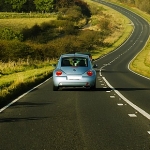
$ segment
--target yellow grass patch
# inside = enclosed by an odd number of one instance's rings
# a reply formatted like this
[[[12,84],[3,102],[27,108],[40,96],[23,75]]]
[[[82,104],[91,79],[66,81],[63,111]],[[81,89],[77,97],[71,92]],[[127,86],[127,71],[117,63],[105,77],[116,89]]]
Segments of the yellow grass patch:
[[[17,73],[14,73],[9,75],[5,75],[0,77],[0,86],[5,85],[10,83],[14,83],[23,82],[27,79],[30,78],[35,77],[44,73],[45,72],[49,72],[53,70],[54,68],[51,66],[47,66],[49,67],[44,67],[42,68],[29,70]]]
[[[43,68],[30,70],[18,73],[15,73],[11,75],[7,75],[0,77],[0,88],[1,86],[0,93],[0,98],[2,98],[2,99],[7,95],[11,95],[11,93],[17,89],[20,90],[18,87],[22,84],[26,85],[28,83],[33,83],[38,79],[43,79],[51,73],[54,68],[52,66],[48,66]]]
[[[36,24],[40,25],[41,24],[44,22],[48,22],[48,21],[56,19],[57,18],[14,18],[12,19],[0,19],[0,28],[2,28],[7,27],[15,30],[19,30],[26,27],[30,28],[31,27],[35,25]]]
[[[131,62],[130,67],[132,70],[140,74],[150,78],[150,42],[148,42],[147,46],[139,53],[135,59]]]

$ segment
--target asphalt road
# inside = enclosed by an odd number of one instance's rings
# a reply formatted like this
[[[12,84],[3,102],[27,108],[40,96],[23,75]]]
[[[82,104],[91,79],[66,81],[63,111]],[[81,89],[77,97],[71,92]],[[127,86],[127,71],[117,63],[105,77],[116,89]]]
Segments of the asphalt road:
[[[91,91],[88,89],[75,88],[73,89],[69,88],[54,92],[52,89],[52,80],[51,78],[46,82],[36,88],[21,98],[5,110],[0,113],[0,150],[150,150],[150,120],[149,116],[150,112],[150,91],[149,93],[150,85],[150,80],[135,74],[128,69],[128,65],[132,58],[139,52],[146,42],[149,35],[149,25],[141,18],[135,14],[117,6],[106,3],[108,5],[119,11],[131,19],[135,28],[133,33],[129,39],[120,47],[112,53],[96,61],[99,66],[97,73],[97,87],[95,91]]]

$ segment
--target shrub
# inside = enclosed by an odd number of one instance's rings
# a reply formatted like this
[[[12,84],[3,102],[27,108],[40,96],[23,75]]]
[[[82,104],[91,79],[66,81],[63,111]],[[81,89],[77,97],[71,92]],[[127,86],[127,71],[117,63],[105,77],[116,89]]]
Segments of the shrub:
[[[98,45],[96,46],[101,46],[101,43],[103,43],[103,38],[101,34],[99,33],[101,32],[88,30],[84,30],[81,32],[80,33],[78,38],[81,42],[82,40],[82,48],[86,49],[87,50],[91,50],[95,47],[94,46]]]
[[[64,14],[63,19],[68,20],[75,22],[77,22],[81,19],[83,18],[82,11],[81,13],[81,8],[78,6],[74,6],[70,8],[69,8],[64,11]]]
[[[30,55],[31,55],[31,51],[29,46],[24,43],[23,43],[19,41],[14,40],[10,41],[1,40],[0,43],[0,57],[1,61],[7,62],[11,60],[12,61],[16,61],[20,58],[25,59]]]
[[[23,35],[22,34],[18,32],[19,33],[15,32],[9,28],[5,28],[1,30],[0,33],[1,34],[0,39],[5,40],[17,40],[22,41],[23,39]]]
[[[42,23],[44,24],[39,25],[35,25],[31,28],[24,28],[21,32],[23,35],[23,39],[24,41],[29,40],[39,43],[46,43],[50,41],[51,40],[56,39],[54,38],[59,37],[63,35],[64,37],[67,34],[74,34],[78,31],[77,30],[75,27],[73,22],[72,21],[64,20],[53,20],[53,21]]]
[[[81,0],[75,0],[75,4],[81,8],[81,11],[84,16],[91,17],[91,12],[87,3]]]
[[[29,39],[33,39],[34,40],[41,32],[41,27],[39,25],[35,24],[32,28],[28,29],[30,28],[24,28],[21,32],[23,35],[24,40]]]

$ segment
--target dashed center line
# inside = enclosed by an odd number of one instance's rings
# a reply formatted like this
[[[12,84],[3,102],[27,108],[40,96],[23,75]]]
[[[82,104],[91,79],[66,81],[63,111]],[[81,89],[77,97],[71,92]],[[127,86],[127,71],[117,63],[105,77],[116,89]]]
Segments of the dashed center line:
[[[115,96],[110,96],[110,98],[115,98]]]
[[[120,93],[120,92],[110,85],[110,83],[104,78],[106,77],[102,77],[105,82],[118,96],[124,101],[137,111],[148,119],[150,120],[150,114],[149,114],[145,111],[139,107],[135,105],[135,104],[130,101]],[[110,96],[110,98],[115,98],[115,96]],[[130,113],[131,117],[132,117],[132,116]],[[134,115],[136,116],[135,113]]]
[[[123,106],[123,104],[121,103],[116,104],[119,106]]]
[[[127,114],[131,117],[137,117],[137,115],[133,114]]]
[[[109,93],[110,92],[112,91],[105,91]]]

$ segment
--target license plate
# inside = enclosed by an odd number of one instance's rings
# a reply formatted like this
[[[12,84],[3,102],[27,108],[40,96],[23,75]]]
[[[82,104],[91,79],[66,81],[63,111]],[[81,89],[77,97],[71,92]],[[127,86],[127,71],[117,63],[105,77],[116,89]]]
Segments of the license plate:
[[[67,79],[70,80],[79,80],[83,77],[81,76],[68,76]]]

